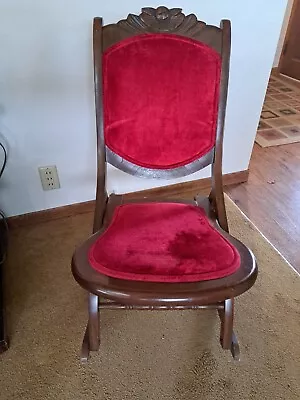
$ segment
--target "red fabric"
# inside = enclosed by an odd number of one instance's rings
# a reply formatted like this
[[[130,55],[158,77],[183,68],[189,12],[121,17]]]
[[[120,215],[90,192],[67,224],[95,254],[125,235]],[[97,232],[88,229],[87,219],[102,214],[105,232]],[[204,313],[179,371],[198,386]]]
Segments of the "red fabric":
[[[117,207],[112,222],[108,228],[91,247],[89,253],[89,261],[92,267],[101,273],[116,278],[131,280],[161,282],[187,282],[209,280],[224,277],[236,271],[240,264],[240,257],[238,252],[210,223],[203,209],[190,205],[175,203],[142,203],[138,204],[128,204]]]
[[[165,34],[146,34],[127,39],[109,48],[105,53],[103,59],[104,115],[105,135],[106,145],[121,157],[137,165],[149,168],[168,169],[185,165],[201,157],[213,148],[215,140],[220,73],[220,54],[203,43],[181,36]]]

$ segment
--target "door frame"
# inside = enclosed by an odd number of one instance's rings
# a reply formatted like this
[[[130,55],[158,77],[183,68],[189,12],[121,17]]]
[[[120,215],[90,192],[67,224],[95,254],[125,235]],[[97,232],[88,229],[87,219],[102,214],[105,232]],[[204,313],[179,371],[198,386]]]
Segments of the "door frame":
[[[293,0],[292,8],[291,11],[288,22],[287,28],[285,34],[284,40],[280,56],[278,65],[276,69],[277,70],[276,72],[280,74],[284,56],[287,45],[288,39],[292,25],[293,20],[296,9],[297,4],[297,0]]]

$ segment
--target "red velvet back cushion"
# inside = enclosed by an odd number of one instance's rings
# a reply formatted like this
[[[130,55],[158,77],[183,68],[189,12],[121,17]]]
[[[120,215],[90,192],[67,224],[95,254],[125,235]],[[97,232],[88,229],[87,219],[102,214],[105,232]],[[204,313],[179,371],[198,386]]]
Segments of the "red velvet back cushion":
[[[163,34],[146,34],[127,39],[111,47],[105,52],[103,62],[105,145],[114,152],[125,159],[139,166],[160,169],[169,169],[185,165],[201,157],[213,148],[215,140],[220,72],[220,55],[208,46],[195,40],[175,35]]]

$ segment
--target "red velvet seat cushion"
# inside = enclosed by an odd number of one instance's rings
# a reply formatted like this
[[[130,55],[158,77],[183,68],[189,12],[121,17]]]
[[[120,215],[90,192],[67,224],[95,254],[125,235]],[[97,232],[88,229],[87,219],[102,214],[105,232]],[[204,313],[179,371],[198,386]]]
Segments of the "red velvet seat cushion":
[[[106,231],[98,238],[89,250],[89,261],[92,267],[101,273],[116,278],[131,280],[161,282],[189,282],[221,278],[233,273],[240,267],[240,257],[238,252],[229,241],[222,236],[210,223],[203,209],[195,206],[177,203],[140,203],[138,204],[128,204],[117,207],[110,225]]]
[[[105,139],[107,147],[126,160],[142,167],[160,169],[168,169],[183,166],[203,156],[213,148],[215,142],[220,72],[220,55],[207,45],[195,40],[176,35],[164,34],[147,34],[137,36],[124,40],[108,49],[103,56],[104,123]]]

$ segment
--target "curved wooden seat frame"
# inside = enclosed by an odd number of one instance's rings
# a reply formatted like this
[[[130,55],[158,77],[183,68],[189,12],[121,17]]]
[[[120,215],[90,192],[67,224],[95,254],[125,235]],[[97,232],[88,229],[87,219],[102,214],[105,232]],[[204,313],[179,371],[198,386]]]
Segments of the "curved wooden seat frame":
[[[102,26],[102,18],[94,18],[94,58],[97,140],[97,187],[93,234],[88,240],[75,251],[72,262],[72,272],[77,281],[89,294],[88,310],[89,318],[82,346],[81,361],[87,361],[90,351],[98,351],[100,342],[99,309],[163,310],[192,309],[214,309],[218,311],[221,322],[220,338],[222,347],[231,351],[234,358],[239,360],[239,346],[233,330],[234,308],[234,298],[248,290],[255,282],[257,275],[257,265],[252,252],[244,245],[229,234],[224,199],[222,179],[222,157],[223,135],[228,83],[231,33],[229,20],[222,20],[219,28],[197,20],[194,14],[185,16],[179,8],[171,9],[164,7],[143,8],[140,15],[128,15],[127,19],[114,24]],[[215,147],[209,153],[185,166],[166,170],[158,170],[139,167],[120,157],[106,147],[104,137],[103,114],[102,55],[105,50],[124,39],[146,33],[165,33],[179,35],[197,40],[211,47],[221,55],[221,77]],[[192,201],[177,201],[183,203],[190,203],[204,208],[213,225],[234,245],[240,254],[241,266],[235,273],[220,279],[188,283],[159,283],[134,281],[118,279],[103,275],[90,266],[88,259],[88,251],[93,242],[105,231],[111,221],[114,209],[125,201],[122,195],[106,195],[106,166],[108,162],[119,169],[132,175],[154,178],[173,178],[188,175],[211,164],[212,168],[212,188],[208,199],[198,196]],[[175,201],[147,198],[145,201]]]

